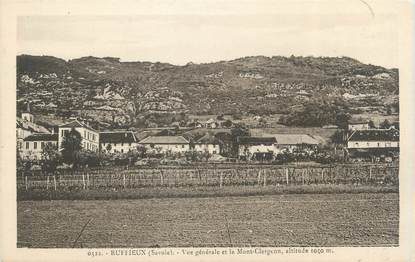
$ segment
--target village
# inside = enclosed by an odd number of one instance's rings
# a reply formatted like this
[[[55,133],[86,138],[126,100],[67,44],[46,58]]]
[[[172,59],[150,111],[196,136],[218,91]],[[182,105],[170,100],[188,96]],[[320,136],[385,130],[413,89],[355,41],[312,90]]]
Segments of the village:
[[[395,123],[388,126],[376,127],[369,121],[349,121],[347,130],[339,129],[335,126],[323,127],[331,130],[332,135],[327,139],[323,139],[318,135],[306,133],[298,133],[276,132],[266,126],[259,132],[239,123],[234,123],[228,119],[207,119],[203,121],[194,121],[193,127],[180,127],[179,122],[170,127],[158,128],[144,128],[138,131],[126,130],[97,130],[93,128],[85,121],[74,118],[67,119],[66,123],[56,126],[45,127],[36,123],[36,115],[31,110],[29,105],[16,120],[17,151],[18,155],[23,162],[29,162],[34,165],[50,157],[50,150],[55,151],[58,155],[63,149],[63,141],[68,134],[75,131],[80,134],[82,151],[98,156],[106,156],[113,159],[108,164],[148,165],[152,163],[175,165],[189,164],[195,162],[214,162],[225,163],[229,162],[270,163],[276,164],[310,162],[329,164],[336,162],[391,162],[399,160],[399,123]],[[101,160],[87,160],[85,165],[90,166],[103,165]]]

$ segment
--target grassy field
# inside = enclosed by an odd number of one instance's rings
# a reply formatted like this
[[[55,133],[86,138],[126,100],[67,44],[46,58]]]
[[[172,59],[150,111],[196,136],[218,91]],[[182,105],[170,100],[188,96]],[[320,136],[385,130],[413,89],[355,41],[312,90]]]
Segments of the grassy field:
[[[157,199],[92,201],[18,201],[17,218],[17,247],[55,248],[84,247],[92,248],[105,247],[168,247],[227,246],[390,246],[398,245],[399,233],[399,201],[397,193],[363,193],[359,194],[300,194],[232,197],[190,198],[163,198]],[[76,243],[77,236],[88,221],[84,231]]]

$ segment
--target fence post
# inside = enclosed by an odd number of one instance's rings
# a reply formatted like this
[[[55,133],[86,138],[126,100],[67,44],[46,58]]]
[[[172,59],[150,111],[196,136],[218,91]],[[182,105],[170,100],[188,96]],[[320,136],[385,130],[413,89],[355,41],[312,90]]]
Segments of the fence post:
[[[266,186],[267,176],[265,168],[263,172],[264,173],[263,180],[263,186],[265,187]]]
[[[89,173],[87,173],[87,183],[86,181],[87,185],[87,189],[89,189],[90,184]]]
[[[305,183],[304,172],[305,174],[306,169],[304,169],[302,173],[302,182],[303,186]]]
[[[258,186],[260,186],[261,173],[261,169],[258,173],[257,182]]]
[[[220,172],[220,188],[222,188],[223,184],[223,172]]]
[[[56,192],[57,187],[56,182],[56,175],[53,176],[54,184],[54,189]]]
[[[285,168],[286,178],[286,182],[288,186],[289,183],[289,172],[288,168]]]
[[[369,178],[371,181],[372,175],[372,166],[370,166],[369,169]]]
[[[85,179],[85,175],[83,172],[82,177],[83,187],[84,191],[86,188]]]
[[[123,184],[124,190],[126,187],[126,182],[125,173],[123,173]]]
[[[28,179],[26,174],[25,179],[25,188],[27,192],[28,189]]]
[[[321,178],[323,184],[324,182],[324,168],[322,168],[321,173]]]
[[[163,187],[164,182],[163,179],[163,172],[161,168],[160,170],[160,182]]]
[[[47,177],[46,186],[47,191],[49,187],[49,174]]]

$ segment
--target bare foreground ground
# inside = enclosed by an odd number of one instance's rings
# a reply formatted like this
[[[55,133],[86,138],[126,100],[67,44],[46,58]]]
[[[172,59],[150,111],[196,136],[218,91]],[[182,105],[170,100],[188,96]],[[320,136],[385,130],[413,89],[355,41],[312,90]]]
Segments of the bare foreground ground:
[[[301,194],[235,197],[142,199],[135,200],[47,201],[17,201],[17,247],[59,248],[70,248],[137,247],[262,246],[397,246],[399,237],[399,201],[397,193],[363,193],[359,194]],[[76,242],[76,240],[85,225],[84,231]]]

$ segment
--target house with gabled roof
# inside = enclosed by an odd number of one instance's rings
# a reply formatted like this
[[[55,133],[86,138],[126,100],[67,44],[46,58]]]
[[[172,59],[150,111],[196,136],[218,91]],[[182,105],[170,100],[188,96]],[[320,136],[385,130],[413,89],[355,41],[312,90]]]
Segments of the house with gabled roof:
[[[352,131],[353,130],[366,130],[370,129],[369,125],[369,121],[367,120],[350,120],[348,123],[348,129]]]
[[[77,120],[74,120],[70,122],[59,126],[58,129],[58,147],[60,152],[62,149],[61,145],[64,138],[72,129],[76,130],[81,135],[82,139],[82,149],[95,152],[99,152],[99,132],[86,124],[81,122]]]
[[[146,138],[145,138],[137,143],[147,148],[149,150],[155,150],[160,153],[165,153],[169,152],[176,153],[183,153],[190,150],[190,144],[188,140],[182,136],[150,136]]]
[[[264,136],[270,137],[274,137],[276,139],[278,151],[280,151],[285,150],[291,152],[294,150],[298,149],[302,150],[309,149],[311,150],[316,148],[320,143],[319,141],[310,135],[306,134],[265,134]]]
[[[349,150],[358,149],[399,149],[399,130],[392,128],[387,129],[378,129],[360,130],[356,130],[352,132],[348,135],[347,142],[347,147]]]
[[[33,134],[40,134],[44,133],[47,134],[52,133],[46,127],[39,125],[35,123],[34,115],[31,112],[29,102],[26,109],[21,113],[21,117],[16,117],[16,132],[17,148],[20,152],[23,148],[23,139]]]
[[[219,154],[220,152],[220,147],[218,139],[216,139],[214,135],[209,133],[206,133],[205,135],[196,140],[193,144],[193,148],[195,151],[202,152],[206,152],[210,154]]]
[[[58,144],[58,134],[46,133],[39,133],[35,134],[32,134],[28,136],[23,139],[23,144],[21,148],[20,154],[23,159],[34,160],[38,160],[42,159],[42,152],[46,145],[49,145],[57,148]]]
[[[138,141],[133,131],[106,131],[104,132],[100,132],[99,134],[100,148],[102,152],[113,153],[125,153],[130,151],[135,150],[138,144]]]
[[[238,150],[238,157],[241,159],[249,160],[253,159],[258,160],[271,160],[277,152],[277,140],[273,137],[259,137],[241,136],[237,138]]]

